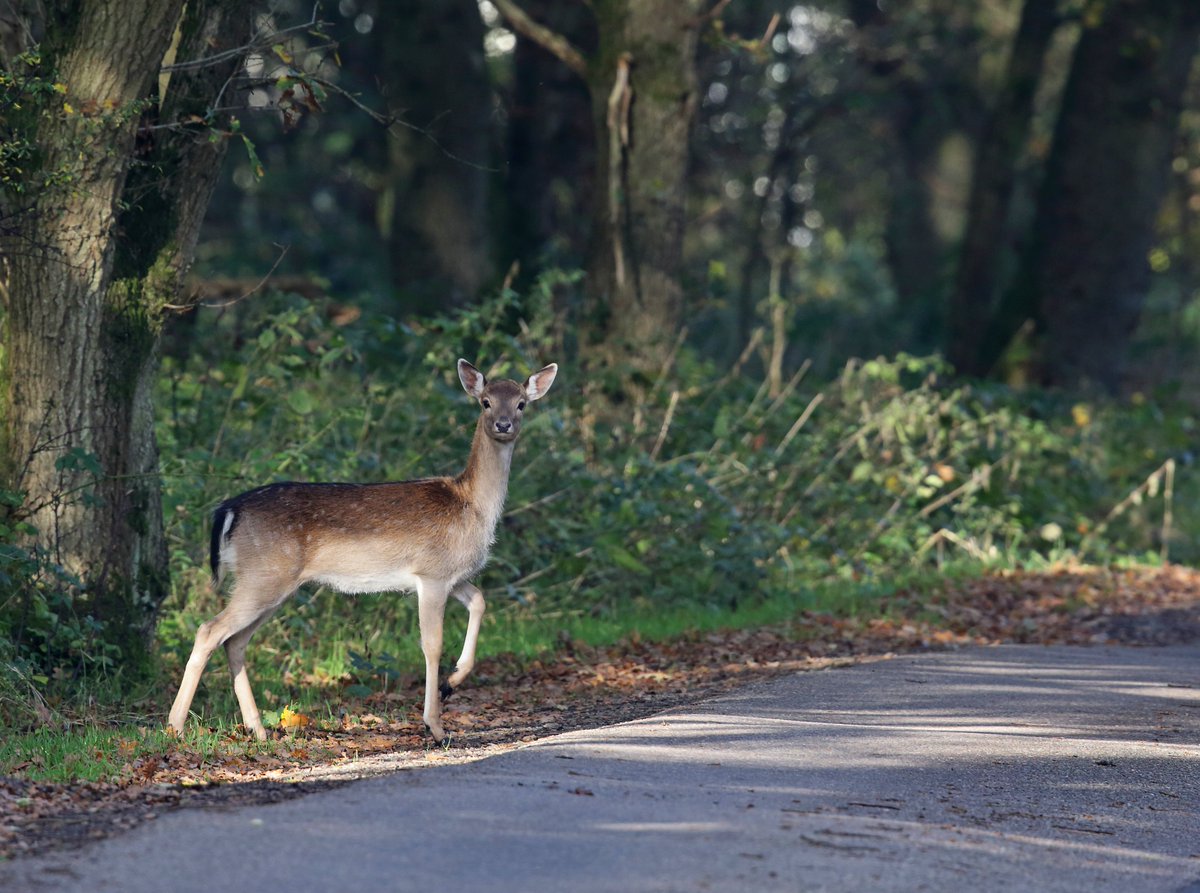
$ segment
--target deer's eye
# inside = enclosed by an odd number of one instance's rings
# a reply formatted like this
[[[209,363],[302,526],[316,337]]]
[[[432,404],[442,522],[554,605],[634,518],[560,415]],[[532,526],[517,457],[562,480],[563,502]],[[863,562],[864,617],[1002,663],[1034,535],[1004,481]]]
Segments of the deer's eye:
[[[485,397],[481,402],[484,409],[489,409],[491,405],[489,400]]]
[[[518,411],[522,411],[525,407],[525,403],[524,401],[520,401],[517,406]]]

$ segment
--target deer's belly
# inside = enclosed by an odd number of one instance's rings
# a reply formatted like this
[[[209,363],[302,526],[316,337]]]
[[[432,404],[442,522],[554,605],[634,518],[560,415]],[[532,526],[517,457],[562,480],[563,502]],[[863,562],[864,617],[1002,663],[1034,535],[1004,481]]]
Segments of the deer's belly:
[[[357,570],[344,569],[329,571],[311,577],[313,582],[330,587],[338,591],[350,594],[401,591],[416,591],[418,587],[418,575],[408,568],[376,569],[365,568]]]
[[[326,541],[306,556],[303,579],[331,587],[345,593],[390,592],[417,592],[422,581],[450,588],[478,574],[486,563],[492,540],[474,531],[452,531],[435,547],[409,549],[393,540]]]

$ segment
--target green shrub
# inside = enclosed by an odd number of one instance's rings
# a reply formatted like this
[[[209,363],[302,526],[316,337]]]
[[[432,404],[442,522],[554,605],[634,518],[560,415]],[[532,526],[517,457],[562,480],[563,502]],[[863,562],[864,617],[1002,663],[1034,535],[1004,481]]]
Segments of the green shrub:
[[[103,623],[80,609],[78,597],[84,585],[73,575],[53,561],[48,551],[37,542],[37,531],[21,519],[22,494],[0,491],[0,571],[0,662],[0,728],[19,701],[15,693],[28,691],[33,685],[46,686],[51,679],[72,684],[112,672],[119,658],[119,650],[105,639]],[[28,698],[18,711],[29,707]]]
[[[905,356],[849,363],[834,380],[810,382],[799,375],[776,395],[761,381],[721,372],[685,349],[665,376],[626,401],[589,402],[550,307],[553,290],[573,286],[572,276],[547,277],[525,298],[509,291],[477,307],[416,325],[365,316],[340,329],[318,307],[283,295],[240,319],[219,320],[195,351],[165,366],[160,434],[175,591],[160,631],[169,654],[182,663],[198,620],[219,610],[219,597],[206,589],[205,548],[210,511],[217,502],[247,488],[280,479],[383,480],[459,471],[465,460],[475,416],[453,373],[457,356],[480,360],[493,373],[518,377],[554,358],[564,365],[555,390],[530,418],[515,462],[506,517],[482,585],[489,597],[489,624],[510,616],[609,618],[658,610],[719,611],[751,606],[775,594],[834,580],[879,581],[952,560],[1006,566],[1072,556],[1100,560],[1161,554],[1167,532],[1172,558],[1194,559],[1194,481],[1181,475],[1174,481],[1172,530],[1164,529],[1167,459],[1185,460],[1191,416],[1151,400],[1083,405],[1062,396],[956,382],[942,361]],[[415,613],[401,597],[359,598],[302,594],[270,630],[271,653],[250,649],[272,679],[385,679],[416,665]]]

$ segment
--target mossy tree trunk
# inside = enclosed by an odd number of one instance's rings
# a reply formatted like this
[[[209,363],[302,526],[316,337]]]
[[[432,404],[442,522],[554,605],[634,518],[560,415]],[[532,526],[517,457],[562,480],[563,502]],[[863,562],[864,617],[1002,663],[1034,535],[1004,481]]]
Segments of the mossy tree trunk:
[[[202,117],[238,63],[196,68],[159,80],[163,59],[178,33],[177,59],[204,58],[224,48],[221,36],[234,29],[232,1],[184,0],[87,0],[48,5],[41,55],[65,90],[40,117],[32,136],[38,149],[41,176],[53,174],[57,184],[42,189],[10,246],[3,377],[4,469],[8,485],[25,493],[25,512],[52,558],[79,578],[78,608],[105,624],[106,636],[133,656],[145,642],[166,589],[167,573],[152,402],[160,322],[165,305],[175,302],[181,277],[190,264],[200,223],[224,152],[224,141],[210,142],[207,130],[148,126]]]
[[[595,21],[595,48],[582,52],[560,34],[533,20],[517,0],[497,0],[496,6],[519,34],[544,46],[586,82],[591,100],[597,148],[592,238],[588,266],[587,350],[604,364],[616,361],[635,376],[656,368],[677,335],[685,312],[682,281],[690,134],[697,98],[696,54],[699,33],[707,18],[701,0],[594,0],[590,5]]]
[[[598,182],[593,248],[588,268],[588,292],[596,313],[602,351],[627,358],[634,368],[654,368],[676,336],[685,312],[682,281],[690,134],[697,98],[695,63],[702,4],[688,0],[598,0],[594,4],[598,27],[598,50],[589,61],[588,78],[598,139]],[[628,78],[627,96],[621,97],[620,79]]]

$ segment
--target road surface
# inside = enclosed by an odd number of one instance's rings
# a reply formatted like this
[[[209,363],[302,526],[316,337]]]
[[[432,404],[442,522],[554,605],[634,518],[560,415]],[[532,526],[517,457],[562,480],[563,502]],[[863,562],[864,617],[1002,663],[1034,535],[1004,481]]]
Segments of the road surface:
[[[14,861],[0,868],[0,889],[28,891],[288,891],[524,891],[871,891],[890,890],[1200,892],[1200,646],[1131,649],[1005,646],[898,658],[842,669],[798,674],[637,722],[562,735],[480,762],[402,772],[275,805],[177,811],[133,831],[76,851]]]

